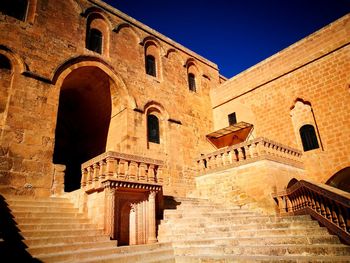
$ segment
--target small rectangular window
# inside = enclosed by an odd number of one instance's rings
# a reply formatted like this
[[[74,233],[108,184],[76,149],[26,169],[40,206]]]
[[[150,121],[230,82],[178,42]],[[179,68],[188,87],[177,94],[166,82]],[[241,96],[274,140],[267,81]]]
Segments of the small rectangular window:
[[[234,113],[232,113],[228,115],[228,119],[229,125],[232,125],[237,123],[236,115],[235,111]]]

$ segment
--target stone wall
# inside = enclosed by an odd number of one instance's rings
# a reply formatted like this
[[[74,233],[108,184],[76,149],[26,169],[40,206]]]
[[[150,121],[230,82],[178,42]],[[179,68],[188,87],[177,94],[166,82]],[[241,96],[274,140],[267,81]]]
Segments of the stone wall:
[[[209,91],[219,83],[220,79],[216,65],[146,26],[98,0],[60,1],[29,0],[32,14],[27,21],[20,21],[0,13],[0,50],[11,62],[13,69],[13,76],[11,87],[5,87],[9,92],[1,93],[1,101],[7,101],[6,110],[2,115],[1,150],[0,184],[11,188],[14,192],[21,193],[26,192],[23,185],[29,184],[33,186],[31,193],[39,195],[48,195],[53,182],[53,156],[55,141],[55,133],[60,91],[63,84],[69,74],[80,68],[87,67],[98,68],[110,78],[112,109],[110,129],[107,140],[109,149],[164,160],[166,165],[164,176],[164,194],[186,195],[187,190],[195,187],[191,169],[194,158],[211,147],[205,140],[205,135],[212,130],[212,116]],[[161,143],[158,145],[147,143],[146,112],[158,111],[161,128]],[[88,27],[96,27],[104,33],[102,55],[85,48]],[[157,77],[145,74],[145,51],[150,45],[157,56]],[[188,91],[187,73],[190,66],[196,68],[197,92]]]
[[[350,121],[350,94],[349,90],[350,78],[350,14],[342,18],[234,77],[226,82],[214,88],[211,93],[212,97],[214,116],[214,126],[216,130],[228,126],[227,115],[236,111],[237,121],[246,121],[254,124],[254,136],[263,136],[267,138],[302,150],[299,130],[302,124],[310,124],[315,127],[320,148],[302,153],[308,177],[318,181],[324,182],[339,170],[350,165]],[[298,102],[306,105],[307,114],[300,113],[291,117]]]
[[[207,198],[215,202],[226,205],[243,205],[255,203],[257,207],[262,208],[264,213],[275,213],[276,206],[270,194],[284,190],[289,181],[293,178],[300,180],[304,178],[304,169],[290,165],[268,160],[257,161],[232,168],[216,172],[203,175],[196,177],[197,195],[203,198]]]

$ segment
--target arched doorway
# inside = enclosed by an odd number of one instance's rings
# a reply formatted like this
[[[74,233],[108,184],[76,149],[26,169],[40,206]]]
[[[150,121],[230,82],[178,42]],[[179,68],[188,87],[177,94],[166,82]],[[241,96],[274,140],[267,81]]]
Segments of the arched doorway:
[[[342,190],[350,193],[350,167],[345,167],[347,168],[342,169],[333,175],[326,183],[326,184],[331,186]]]
[[[55,136],[55,144],[53,160],[54,163],[66,165],[65,180],[65,191],[69,192],[80,188],[81,172],[81,164],[86,161],[106,151],[106,144],[111,115],[111,103],[110,78],[104,71],[97,67],[93,66],[85,66],[73,70],[63,81],[60,92],[59,103]]]

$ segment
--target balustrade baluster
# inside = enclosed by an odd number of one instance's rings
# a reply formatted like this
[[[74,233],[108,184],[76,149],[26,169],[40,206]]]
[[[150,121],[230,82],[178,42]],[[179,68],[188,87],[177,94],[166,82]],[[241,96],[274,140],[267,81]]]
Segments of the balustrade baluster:
[[[329,221],[332,221],[332,217],[330,209],[329,205],[330,206],[327,202],[325,205],[326,217]]]
[[[333,223],[337,225],[339,225],[338,214],[337,216],[336,208],[334,204],[331,204],[330,206],[331,214],[331,218]]]
[[[122,180],[125,179],[126,179],[127,167],[127,161],[123,159],[120,159],[119,162],[118,167],[117,178]]]
[[[243,161],[245,159],[244,156],[243,148],[241,147],[240,147],[237,149],[238,153],[238,161]]]
[[[315,210],[316,206],[315,198],[316,200],[317,196],[316,198],[312,193],[311,202],[311,209],[314,210]]]
[[[98,187],[99,177],[99,164],[97,163],[95,163],[92,165],[93,169],[93,185],[96,189]]]
[[[150,164],[148,168],[147,177],[147,181],[150,182],[155,182],[155,177],[154,168],[155,168],[153,164]]]
[[[87,179],[88,173],[86,168],[83,168],[82,171],[81,186],[83,188],[85,187],[87,183]]]
[[[342,211],[340,210],[338,215],[339,221],[339,226],[342,230],[347,231],[346,226],[346,225],[343,215]]]
[[[116,171],[115,163],[115,159],[113,157],[109,157],[109,155],[106,159],[106,179],[112,178],[114,174]]]
[[[251,155],[250,149],[251,145],[249,144],[248,144],[244,146],[244,150],[246,159],[251,159],[252,156]]]
[[[162,182],[163,184],[163,169],[161,167],[157,166],[156,173],[156,182],[161,184]]]
[[[99,173],[99,181],[101,181],[101,182],[105,179],[106,175],[106,160],[101,160],[99,163],[100,168]]]
[[[316,199],[316,207],[315,208],[317,213],[320,214],[321,211],[319,199],[317,197]]]
[[[326,211],[323,200],[321,199],[320,199],[321,213],[322,217],[326,218]]]
[[[146,176],[147,165],[144,163],[140,163],[138,171],[138,180],[142,182],[147,181]]]
[[[258,156],[258,153],[256,148],[256,144],[254,141],[249,148],[250,150],[251,158],[254,158]]]
[[[132,161],[131,160],[128,171],[129,179],[133,181],[136,180],[136,177],[138,173],[138,164],[136,162]]]
[[[93,171],[92,166],[88,166],[87,170],[88,172],[88,179],[87,184],[90,185],[92,184],[93,180]]]

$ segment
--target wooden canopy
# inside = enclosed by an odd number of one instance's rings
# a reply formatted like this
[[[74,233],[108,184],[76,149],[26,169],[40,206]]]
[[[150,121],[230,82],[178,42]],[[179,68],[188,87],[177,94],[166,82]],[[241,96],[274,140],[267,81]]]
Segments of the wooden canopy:
[[[211,133],[207,135],[206,136],[209,141],[218,149],[240,143],[246,140],[251,132],[253,128],[253,125],[249,123],[244,122],[241,122],[234,124]]]

